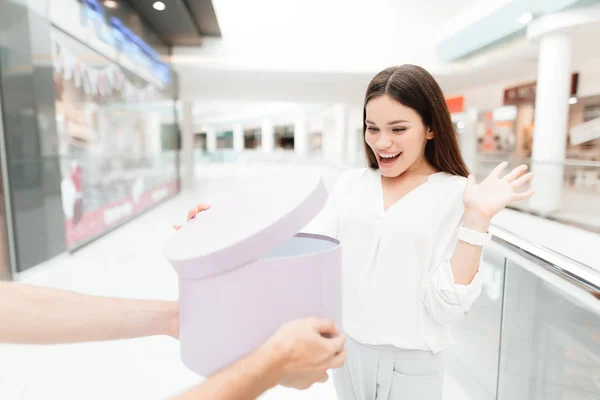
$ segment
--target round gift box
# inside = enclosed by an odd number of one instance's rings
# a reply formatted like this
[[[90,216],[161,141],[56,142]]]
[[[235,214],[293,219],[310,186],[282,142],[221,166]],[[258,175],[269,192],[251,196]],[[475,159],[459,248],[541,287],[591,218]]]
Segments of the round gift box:
[[[241,187],[226,199],[211,205],[210,209],[199,214],[174,235],[167,245],[166,256],[179,275],[180,329],[181,359],[188,368],[202,376],[209,376],[255,350],[263,343],[284,323],[295,319],[316,316],[330,319],[341,325],[341,246],[337,240],[326,236],[298,233],[319,211],[326,201],[327,193],[320,178],[308,174],[292,177],[269,177]]]

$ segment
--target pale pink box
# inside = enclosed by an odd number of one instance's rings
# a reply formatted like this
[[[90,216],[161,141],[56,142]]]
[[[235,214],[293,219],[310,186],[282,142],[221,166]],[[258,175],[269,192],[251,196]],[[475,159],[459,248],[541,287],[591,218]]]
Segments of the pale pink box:
[[[326,202],[327,192],[320,177],[312,174],[278,174],[259,178],[254,178],[221,201],[211,204],[211,208],[184,225],[167,243],[165,255],[179,276],[180,326],[180,346],[182,362],[193,371],[203,376],[208,376],[229,365],[260,346],[286,321],[313,316],[328,318],[341,325],[341,246],[337,240],[324,236],[299,233],[318,213]]]

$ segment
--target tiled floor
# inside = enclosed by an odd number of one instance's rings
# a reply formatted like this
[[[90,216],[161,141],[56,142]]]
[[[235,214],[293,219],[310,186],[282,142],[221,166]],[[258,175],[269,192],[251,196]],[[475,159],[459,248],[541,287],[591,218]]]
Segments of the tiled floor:
[[[0,346],[0,400],[94,400],[167,399],[200,382],[201,378],[188,370],[180,363],[178,343],[171,338],[156,337],[114,342],[52,346]],[[246,167],[207,167],[200,168],[197,189],[182,194],[72,255],[61,256],[21,276],[24,282],[102,295],[144,298],[173,299],[177,297],[176,275],[162,255],[162,249],[168,237],[172,234],[171,225],[183,220],[189,207],[201,201],[214,202],[233,188],[242,176],[249,177],[261,173],[262,169]],[[328,382],[302,392],[277,387],[266,394],[263,399],[291,400],[295,399],[332,400],[336,398],[332,385]],[[448,375],[445,387],[445,400],[469,400]],[[331,171],[324,176],[328,186],[335,178],[337,171]]]

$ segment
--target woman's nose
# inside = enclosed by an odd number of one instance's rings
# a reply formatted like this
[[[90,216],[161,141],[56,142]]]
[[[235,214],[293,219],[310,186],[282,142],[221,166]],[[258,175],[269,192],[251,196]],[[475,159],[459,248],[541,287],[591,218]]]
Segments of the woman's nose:
[[[386,149],[390,147],[392,143],[390,140],[383,138],[381,138],[377,140],[375,144],[378,149]]]

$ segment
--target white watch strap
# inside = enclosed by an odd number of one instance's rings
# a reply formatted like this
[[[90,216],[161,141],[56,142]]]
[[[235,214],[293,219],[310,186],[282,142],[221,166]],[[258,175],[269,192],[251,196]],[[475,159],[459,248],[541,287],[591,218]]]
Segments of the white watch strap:
[[[483,246],[487,244],[491,241],[492,235],[491,233],[483,233],[471,230],[464,227],[460,226],[457,233],[458,240],[466,242],[472,245]]]

